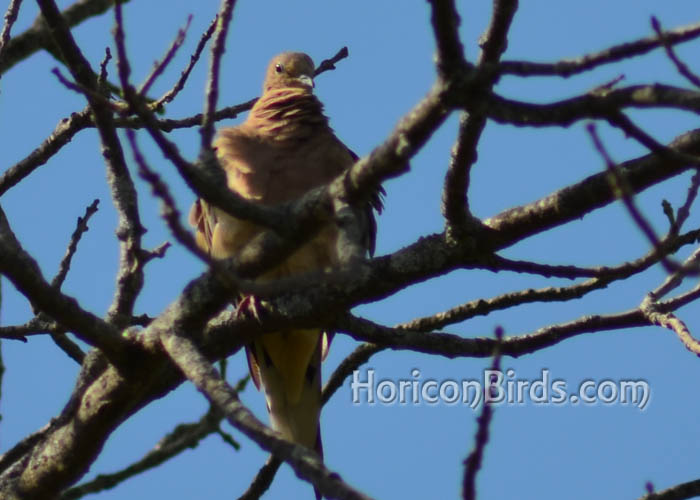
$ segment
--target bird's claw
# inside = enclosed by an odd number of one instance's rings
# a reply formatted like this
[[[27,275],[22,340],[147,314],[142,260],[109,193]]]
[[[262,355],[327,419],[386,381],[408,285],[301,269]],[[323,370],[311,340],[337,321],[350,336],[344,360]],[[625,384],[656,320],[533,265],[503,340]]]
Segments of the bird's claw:
[[[262,323],[258,307],[264,302],[252,295],[248,295],[241,298],[236,307],[235,314],[236,319],[239,319],[248,317],[252,317],[260,323]]]

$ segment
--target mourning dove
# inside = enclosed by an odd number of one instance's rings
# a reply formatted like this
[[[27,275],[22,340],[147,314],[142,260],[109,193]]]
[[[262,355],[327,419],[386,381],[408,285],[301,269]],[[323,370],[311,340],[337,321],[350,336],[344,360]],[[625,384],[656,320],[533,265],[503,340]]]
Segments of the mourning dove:
[[[285,52],[273,58],[268,67],[261,96],[252,109],[246,121],[238,126],[220,130],[214,144],[219,162],[225,171],[228,187],[249,201],[266,205],[276,205],[296,199],[311,189],[329,182],[353,164],[357,158],[334,134],[323,111],[323,106],[313,93],[314,64],[308,54]],[[322,456],[319,422],[321,403],[320,365],[327,352],[329,335],[317,329],[290,329],[261,335],[246,348],[251,375],[257,387],[264,389],[272,427],[286,439],[315,450]],[[263,230],[260,226],[231,216],[199,199],[194,203],[190,215],[190,223],[196,227],[198,244],[215,258],[235,257],[254,236]],[[331,222],[322,227],[318,233],[280,264],[258,277],[259,282],[311,271],[323,270],[338,264],[337,227]],[[360,210],[366,249],[373,253],[376,228],[372,209],[381,210],[380,194],[376,193]]]

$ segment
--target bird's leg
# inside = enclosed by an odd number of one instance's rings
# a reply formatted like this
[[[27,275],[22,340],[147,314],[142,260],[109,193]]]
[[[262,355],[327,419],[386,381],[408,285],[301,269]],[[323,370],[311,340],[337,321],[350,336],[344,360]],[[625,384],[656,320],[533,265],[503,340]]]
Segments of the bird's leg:
[[[263,304],[263,301],[257,298],[253,295],[246,295],[241,298],[235,308],[235,318],[252,317],[261,323],[260,313],[258,307]]]

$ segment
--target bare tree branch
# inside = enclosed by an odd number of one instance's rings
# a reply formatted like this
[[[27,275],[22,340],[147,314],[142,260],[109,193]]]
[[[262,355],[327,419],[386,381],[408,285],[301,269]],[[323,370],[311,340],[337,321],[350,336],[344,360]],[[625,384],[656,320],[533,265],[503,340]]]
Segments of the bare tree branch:
[[[19,62],[29,57],[36,52],[43,49],[48,51],[60,59],[58,52],[53,44],[49,33],[49,29],[40,16],[30,28],[21,34],[14,37],[5,45],[4,56],[0,62],[0,74],[3,74]],[[115,0],[78,0],[69,7],[61,12],[67,26],[73,27],[92,17],[98,16],[107,11],[113,4]]]
[[[461,20],[455,6],[453,0],[429,0],[431,7],[431,21],[433,28],[434,37],[437,44],[437,57],[436,64],[439,73],[444,80],[448,80],[457,73],[467,69],[467,63],[465,59],[463,47],[459,35],[459,27]]]
[[[310,482],[324,495],[331,498],[368,499],[368,497],[343,482],[338,475],[327,470],[316,453],[302,446],[288,442],[278,437],[276,433],[261,423],[240,401],[235,390],[233,390],[189,339],[175,330],[162,331],[160,336],[164,349],[185,375],[207,398],[211,404],[215,405],[223,411],[229,423],[235,427],[264,449],[290,464],[297,474]]]
[[[58,272],[51,282],[51,286],[60,289],[69,271],[72,259],[77,249],[77,246],[83,234],[89,229],[87,224],[89,220],[98,210],[99,199],[95,199],[86,209],[85,213],[82,217],[78,217],[76,228],[71,237],[66,253],[60,263]]]
[[[664,42],[670,45],[675,45],[695,39],[700,35],[700,23],[694,24],[665,32],[663,41],[657,36],[653,36],[611,47],[599,52],[571,59],[562,60],[556,63],[537,63],[521,61],[504,61],[500,63],[497,70],[502,74],[511,74],[519,76],[558,76],[567,77],[594,69],[600,66],[643,55],[657,48],[663,46]]]
[[[219,74],[220,64],[225,48],[225,42],[232,16],[236,0],[222,0],[220,10],[217,19],[217,27],[211,49],[211,56],[204,111],[202,123],[200,131],[201,137],[201,149],[202,153],[211,154],[212,143],[214,136],[214,114],[217,104],[219,89]]]
[[[488,117],[498,123],[532,127],[553,126],[568,126],[580,120],[601,118],[605,119],[612,113],[625,108],[666,108],[698,112],[700,108],[700,92],[659,84],[653,85],[638,85],[620,88],[601,94],[592,93],[548,104],[533,104],[504,98],[493,94],[487,98],[485,102],[469,94],[470,85],[455,94],[455,98],[468,112],[473,108],[485,108]]]
[[[595,277],[581,283],[566,287],[549,287],[538,289],[529,289],[503,294],[492,298],[474,300],[428,317],[418,318],[398,326],[406,329],[426,332],[441,328],[447,325],[465,321],[475,316],[486,315],[494,311],[534,302],[565,301],[579,298],[593,291],[605,288],[614,281],[626,279],[633,275],[643,272],[659,261],[662,255],[654,249],[646,255],[634,261],[622,264],[612,268],[600,268],[594,273]],[[669,247],[668,240],[663,241],[661,247],[666,254],[677,250],[680,245],[694,243],[700,235],[700,231],[694,231],[683,236],[683,242],[673,240],[673,247]]]
[[[485,221],[486,225],[502,234],[507,234],[517,239],[519,235],[534,234],[529,230],[537,226],[536,232],[582,216],[591,210],[616,200],[615,192],[609,185],[607,172],[591,176],[578,183],[558,191],[533,203],[507,210]],[[618,170],[635,194],[654,184],[690,168],[687,164],[681,164],[674,161],[663,160],[652,154],[618,164]],[[700,154],[700,130],[683,134],[670,143],[669,147],[680,153],[695,155]]]
[[[5,55],[5,48],[10,38],[11,29],[17,18],[19,10],[22,0],[11,0],[5,13],[4,18],[4,22],[2,30],[0,33],[0,64],[3,60]],[[2,75],[0,72],[0,78]]]
[[[182,72],[180,77],[173,87],[154,103],[154,109],[161,109],[163,104],[170,103],[183,88],[194,66],[199,59],[204,47],[213,34],[217,24],[218,14],[214,19],[200,39],[196,48],[187,66]]]
[[[139,87],[138,92],[141,96],[146,96],[151,87],[155,81],[162,73],[172,60],[184,41],[192,19],[192,15],[188,15],[185,27],[179,29],[175,39],[174,40],[161,61],[156,62],[152,71],[141,86]]]
[[[15,340],[19,340],[23,342],[27,342],[27,336],[40,335],[48,333],[53,333],[62,331],[59,326],[55,321],[48,319],[40,314],[40,315],[34,317],[23,325],[10,325],[0,327],[0,338]]]
[[[257,500],[267,491],[281,463],[281,461],[273,455],[270,456],[264,465],[260,470],[248,488],[237,500]]]
[[[0,270],[15,286],[22,293],[31,301],[33,306],[44,312],[63,324],[84,341],[94,346],[98,346],[105,351],[108,355],[120,357],[124,352],[125,344],[114,327],[79,307],[76,300],[61,293],[44,280],[37,264],[21,247],[11,230],[4,213],[0,208]]]
[[[467,457],[464,461],[464,472],[462,484],[462,498],[465,500],[476,500],[476,476],[482,464],[483,454],[489,438],[489,428],[493,414],[494,409],[491,403],[492,399],[491,389],[494,389],[488,386],[484,388],[484,396],[481,413],[477,419],[477,429],[474,446]],[[500,370],[501,353],[499,348],[503,335],[503,331],[501,327],[497,327],[495,332],[497,341],[493,356],[491,370],[495,372]]]
[[[673,45],[667,42],[667,35],[663,33],[660,23],[656,17],[652,15],[651,22],[652,27],[659,38],[660,39],[669,58],[676,67],[679,73],[689,81],[693,85],[700,88],[700,78],[691,71],[689,67],[678,58],[673,49]]]
[[[0,178],[0,195],[4,194],[6,191],[19,183],[23,179],[29,175],[37,168],[45,163],[64,146],[70,142],[77,132],[87,127],[90,122],[90,108],[87,107],[81,111],[76,113],[72,113],[70,117],[62,119],[48,138],[26,158],[7,169]]]
[[[91,481],[66,490],[61,496],[61,500],[74,500],[89,494],[113,488],[128,479],[160,465],[175,456],[188,449],[196,448],[202,440],[218,431],[223,416],[218,409],[211,407],[208,412],[201,417],[199,421],[185,424],[180,424],[167,434],[140,460],[117,472],[109,474],[101,474]]]
[[[314,77],[315,77],[327,71],[336,70],[335,64],[341,60],[348,57],[349,52],[347,47],[342,47],[334,56],[328,59],[323,60],[316,68],[314,72]]]
[[[467,225],[471,217],[468,204],[468,193],[470,171],[477,159],[477,146],[486,123],[486,115],[482,107],[473,106],[467,111],[463,111],[460,117],[460,123],[457,141],[452,149],[450,162],[444,183],[442,212],[446,220],[446,230],[448,239],[458,241],[463,239],[468,229]],[[484,75],[471,91],[476,95],[488,95],[498,78],[497,74],[490,74],[483,69],[497,62],[507,47],[507,35],[518,4],[517,0],[495,0],[490,24],[481,43],[482,51],[478,59],[476,73]],[[457,75],[452,73],[451,78],[457,79]]]
[[[322,401],[325,405],[332,396],[342,385],[345,379],[353,373],[360,366],[368,361],[371,357],[385,348],[369,343],[364,343],[359,346],[349,355],[344,359],[329,378],[324,387],[322,393]]]
[[[665,490],[657,492],[651,492],[639,498],[639,500],[684,500],[697,497],[700,493],[700,479],[691,481],[673,486]]]
[[[100,135],[105,161],[107,165],[108,179],[113,200],[119,216],[119,221],[116,233],[120,243],[120,264],[117,279],[117,288],[113,302],[108,313],[109,320],[120,326],[126,326],[132,314],[135,301],[143,286],[143,264],[140,260],[141,254],[141,236],[145,230],[141,224],[138,208],[136,191],[126,165],[122,150],[112,118],[110,109],[98,100],[86,94]],[[75,42],[64,19],[55,4],[53,0],[37,0],[51,34],[74,78],[83,87],[98,93],[97,77]]]
[[[673,224],[671,230],[672,232],[677,233],[690,215],[690,209],[692,205],[697,197],[700,186],[700,172],[696,171],[691,180],[688,190],[685,202],[683,204],[678,210]]]
[[[594,124],[589,124],[587,129],[593,140],[594,145],[603,158],[605,162],[607,169],[611,174],[611,183],[613,188],[618,194],[634,221],[649,241],[653,248],[659,251],[661,243],[653,228],[637,207],[633,197],[633,193],[620,173],[617,166],[607,152],[598,135]],[[673,272],[673,266],[664,258],[662,262],[667,271]]]

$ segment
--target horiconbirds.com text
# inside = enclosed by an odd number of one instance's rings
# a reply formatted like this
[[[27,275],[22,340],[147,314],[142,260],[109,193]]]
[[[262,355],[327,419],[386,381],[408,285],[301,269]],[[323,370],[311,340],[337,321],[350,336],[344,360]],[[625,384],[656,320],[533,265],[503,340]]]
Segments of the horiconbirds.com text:
[[[405,379],[388,379],[378,377],[374,369],[355,370],[350,384],[352,404],[410,405],[427,404],[465,405],[475,409],[483,402],[496,405],[523,405],[527,404],[544,405],[592,405],[597,404],[634,406],[644,411],[650,400],[652,390],[645,380],[588,379],[572,385],[562,379],[553,377],[549,369],[542,369],[539,378],[519,378],[513,369],[501,370],[484,370],[482,379],[450,379],[438,380],[429,378],[423,379],[421,372],[418,368],[411,370],[410,377]]]

